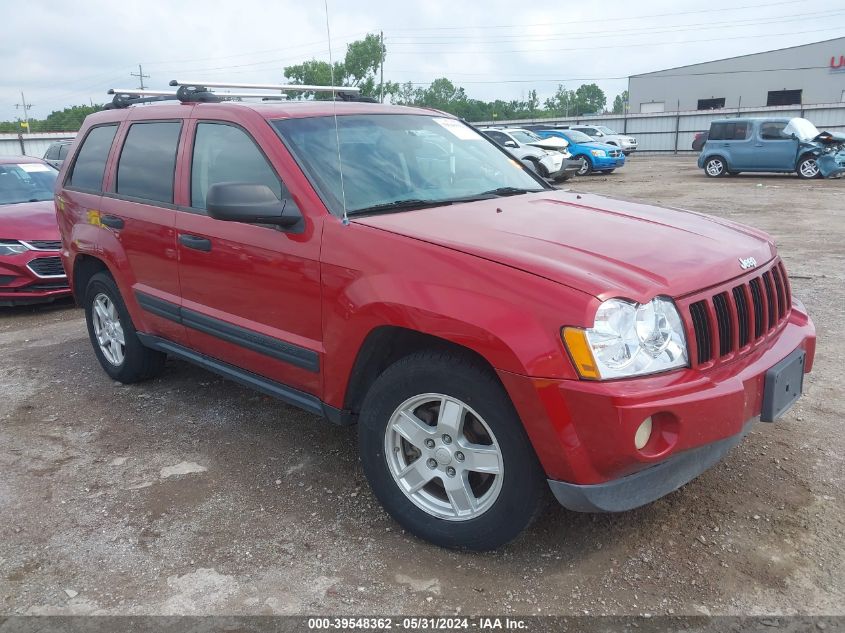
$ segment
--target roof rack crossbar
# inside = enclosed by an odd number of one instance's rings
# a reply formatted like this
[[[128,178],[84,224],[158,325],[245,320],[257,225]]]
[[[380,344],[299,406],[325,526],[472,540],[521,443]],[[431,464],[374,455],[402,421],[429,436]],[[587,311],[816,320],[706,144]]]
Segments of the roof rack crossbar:
[[[219,82],[176,80],[169,81],[169,86],[182,86],[212,88],[235,88],[260,90],[293,91],[332,92],[339,93],[360,93],[360,88],[353,86],[329,86],[286,84],[262,84]]]

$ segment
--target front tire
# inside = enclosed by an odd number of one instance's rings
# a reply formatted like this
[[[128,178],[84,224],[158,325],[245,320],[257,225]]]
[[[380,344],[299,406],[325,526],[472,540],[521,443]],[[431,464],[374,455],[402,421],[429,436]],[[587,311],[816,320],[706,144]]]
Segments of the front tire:
[[[94,274],[87,285],[84,297],[84,306],[89,336],[96,355],[104,371],[113,379],[126,384],[142,381],[158,375],[163,369],[166,355],[146,347],[141,343],[121,295],[111,275],[105,272]]]
[[[813,179],[821,177],[821,173],[815,156],[808,156],[801,159],[798,164],[796,171],[799,177],[803,179]]]
[[[715,178],[725,176],[728,172],[727,164],[724,159],[718,156],[714,156],[705,160],[704,169],[705,173],[708,177]]]
[[[582,176],[586,176],[590,175],[593,171],[593,165],[591,159],[588,157],[583,155],[578,157],[580,158],[582,163],[581,169],[577,173],[577,175]]]
[[[424,351],[405,357],[388,368],[375,382],[365,398],[359,420],[359,447],[363,470],[377,498],[392,517],[411,533],[442,547],[490,550],[511,541],[535,519],[548,490],[545,477],[512,403],[493,372],[474,360],[444,352]]]

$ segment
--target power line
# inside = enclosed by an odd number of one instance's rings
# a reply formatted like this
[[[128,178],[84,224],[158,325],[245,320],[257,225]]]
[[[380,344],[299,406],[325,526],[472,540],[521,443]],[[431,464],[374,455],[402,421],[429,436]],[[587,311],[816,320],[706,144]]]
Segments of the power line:
[[[606,17],[582,20],[570,20],[559,22],[547,22],[524,24],[486,25],[479,25],[475,28],[483,29],[500,28],[519,28],[558,25],[567,25],[576,26],[583,23],[599,22],[603,23],[673,16],[689,15],[707,13],[737,11],[747,9],[766,9],[775,6],[800,3],[806,0],[783,0],[779,2],[768,2],[761,4],[747,5],[735,7],[715,8],[709,8],[700,10],[681,12],[674,12],[646,15],[640,15],[628,17],[611,18]],[[466,30],[467,26],[456,26],[452,27],[445,27],[389,28],[392,32],[405,31],[419,32],[426,31],[457,30]]]
[[[482,54],[486,55],[497,54],[524,53],[545,53],[584,51],[593,51],[599,49],[617,49],[621,48],[666,46],[667,42],[625,43],[599,46],[593,45],[587,47],[569,48],[518,49],[496,50],[440,50],[392,51],[392,55],[427,55],[438,54],[451,55]],[[686,40],[670,42],[675,45],[706,42],[710,43],[740,39],[749,39],[779,37],[823,32],[832,30],[841,31],[841,27],[829,27],[804,31],[795,31],[783,33],[769,33],[753,35],[745,35],[720,38],[711,38],[692,40]]]
[[[736,20],[651,27],[643,27],[628,29],[616,29],[609,31],[585,31],[554,33],[539,37],[530,36],[531,42],[584,39],[606,36],[624,36],[647,35],[695,30],[711,30],[787,23],[812,19],[825,19],[845,14],[845,10],[831,10],[812,13],[791,14],[760,19]],[[399,46],[414,45],[462,44],[467,41],[483,44],[509,43],[513,41],[527,39],[523,33],[519,35],[504,35],[492,37],[467,35],[443,36],[402,36],[389,38],[388,43]],[[439,41],[417,41],[424,40],[441,40]]]

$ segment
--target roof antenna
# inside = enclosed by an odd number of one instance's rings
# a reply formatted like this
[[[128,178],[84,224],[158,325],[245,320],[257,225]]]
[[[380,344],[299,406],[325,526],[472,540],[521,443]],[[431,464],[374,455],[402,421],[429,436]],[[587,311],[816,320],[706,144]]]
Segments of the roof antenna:
[[[337,93],[335,89],[334,72],[331,45],[331,39],[329,21],[328,0],[324,0],[325,13],[326,17],[326,25],[329,53],[330,74],[332,87],[333,110],[336,138],[341,191],[343,212],[342,221],[343,225],[349,225],[345,193],[339,136],[338,118],[336,113]]]

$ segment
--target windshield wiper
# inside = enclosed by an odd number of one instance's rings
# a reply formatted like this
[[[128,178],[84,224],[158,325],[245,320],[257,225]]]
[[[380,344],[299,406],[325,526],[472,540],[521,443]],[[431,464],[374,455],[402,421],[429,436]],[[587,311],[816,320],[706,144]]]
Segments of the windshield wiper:
[[[350,210],[348,215],[360,215],[374,213],[407,210],[452,204],[453,201],[448,199],[444,200],[406,199],[378,204],[358,209]]]
[[[542,189],[528,189],[516,187],[511,187],[501,187],[483,192],[480,193],[472,198],[489,196],[492,197],[501,197],[525,194],[526,193],[536,193],[542,191]]]

